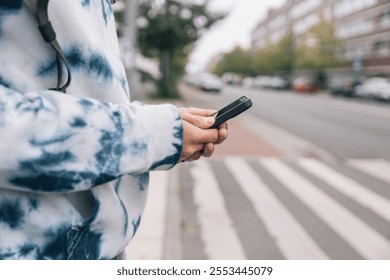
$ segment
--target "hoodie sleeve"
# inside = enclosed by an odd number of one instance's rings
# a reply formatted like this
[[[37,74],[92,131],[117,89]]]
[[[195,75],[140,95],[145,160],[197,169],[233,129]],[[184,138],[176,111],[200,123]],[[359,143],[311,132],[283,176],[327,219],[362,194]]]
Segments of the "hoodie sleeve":
[[[177,108],[171,105],[145,105],[135,102],[126,105],[103,102],[92,99],[74,97],[49,90],[22,94],[0,85],[0,188],[36,192],[74,192],[88,189],[127,174],[140,174],[151,170],[171,168],[179,161],[182,148],[182,122]]]

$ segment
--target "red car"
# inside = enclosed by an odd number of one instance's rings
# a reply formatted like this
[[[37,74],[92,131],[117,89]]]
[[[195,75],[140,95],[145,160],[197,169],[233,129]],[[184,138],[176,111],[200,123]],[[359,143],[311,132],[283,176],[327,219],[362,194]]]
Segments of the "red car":
[[[292,90],[296,92],[301,92],[314,93],[318,91],[318,88],[316,84],[311,80],[307,78],[301,77],[295,80],[294,81],[292,85]]]

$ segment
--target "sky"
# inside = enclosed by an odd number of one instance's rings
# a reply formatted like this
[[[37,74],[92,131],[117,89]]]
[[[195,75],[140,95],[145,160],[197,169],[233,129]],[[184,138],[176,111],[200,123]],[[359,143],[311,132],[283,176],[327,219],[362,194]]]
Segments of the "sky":
[[[202,71],[210,59],[220,53],[228,52],[239,46],[246,49],[250,47],[251,33],[259,21],[266,17],[269,8],[279,8],[286,0],[209,0],[210,9],[214,11],[228,11],[229,15],[222,21],[218,23],[208,31],[202,37],[197,43],[193,51],[190,56],[190,60],[186,70],[191,73]]]

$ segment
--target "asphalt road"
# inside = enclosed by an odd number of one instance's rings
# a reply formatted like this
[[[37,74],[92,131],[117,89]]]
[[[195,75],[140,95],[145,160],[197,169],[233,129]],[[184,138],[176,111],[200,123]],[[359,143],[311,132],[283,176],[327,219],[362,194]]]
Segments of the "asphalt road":
[[[315,95],[299,94],[287,91],[275,91],[228,86],[219,94],[194,91],[191,96],[186,95],[186,103],[195,106],[207,106],[216,109],[243,95],[250,97],[254,103],[249,113],[311,143],[341,160],[353,158],[377,158],[390,159],[390,104],[353,99],[337,98],[324,93]]]

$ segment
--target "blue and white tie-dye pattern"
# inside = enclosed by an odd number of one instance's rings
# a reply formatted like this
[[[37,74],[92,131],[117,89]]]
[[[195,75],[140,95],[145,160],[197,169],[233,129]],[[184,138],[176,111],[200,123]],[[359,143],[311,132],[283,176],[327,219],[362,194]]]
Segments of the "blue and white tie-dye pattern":
[[[136,232],[140,222],[148,190],[149,171],[159,169],[169,169],[179,161],[182,147],[182,123],[178,109],[170,105],[144,105],[140,103],[130,103],[125,70],[120,57],[113,15],[109,0],[51,0],[49,4],[49,16],[68,61],[72,72],[72,83],[65,94],[45,89],[55,86],[57,78],[55,55],[49,45],[44,42],[36,26],[36,20],[21,0],[0,0],[0,259],[111,259],[122,251]],[[88,215],[83,215],[82,208],[90,209]]]

